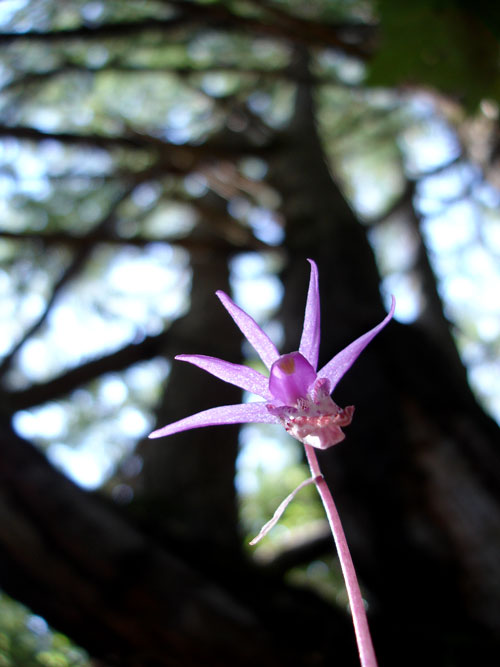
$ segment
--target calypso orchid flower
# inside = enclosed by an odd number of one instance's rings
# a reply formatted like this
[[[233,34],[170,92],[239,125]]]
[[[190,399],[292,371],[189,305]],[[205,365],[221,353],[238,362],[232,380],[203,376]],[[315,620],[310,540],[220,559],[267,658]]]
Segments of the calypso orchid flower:
[[[218,297],[243,334],[254,348],[269,371],[269,377],[249,367],[204,355],[181,354],[174,358],[193,364],[219,378],[261,397],[260,401],[215,407],[190,416],[153,431],[148,437],[158,438],[191,429],[215,425],[245,423],[275,423],[283,425],[288,433],[304,444],[312,476],[303,482],[280,504],[274,515],[250,544],[255,544],[276,524],[288,504],[302,488],[311,483],[315,483],[322,499],[333,534],[347,587],[362,667],[376,667],[376,661],[359,586],[345,537],[333,499],[319,468],[315,449],[326,449],[342,441],[346,437],[341,428],[350,425],[355,407],[340,408],[331,398],[333,390],[364,349],[392,318],[395,306],[394,297],[389,314],[376,326],[335,355],[321,370],[317,371],[320,340],[320,307],[317,266],[313,260],[309,260],[311,269],[303,329],[298,351],[281,355],[269,337],[246,312],[240,308],[222,291],[217,292]]]
[[[345,436],[340,428],[351,423],[354,410],[353,405],[341,410],[330,397],[339,381],[364,349],[392,317],[394,310],[394,300],[390,312],[381,323],[357,339],[331,359],[320,371],[316,372],[320,342],[320,309],[317,265],[310,259],[311,273],[302,335],[298,351],[281,355],[267,335],[248,314],[238,307],[227,294],[218,290],[217,295],[241,331],[254,348],[269,371],[269,377],[251,368],[209,356],[193,354],[176,355],[175,359],[193,364],[219,378],[261,397],[261,401],[211,408],[170,424],[152,432],[149,437],[156,438],[195,428],[217,425],[240,423],[281,423],[292,436],[303,443],[321,449],[325,449],[343,440]]]

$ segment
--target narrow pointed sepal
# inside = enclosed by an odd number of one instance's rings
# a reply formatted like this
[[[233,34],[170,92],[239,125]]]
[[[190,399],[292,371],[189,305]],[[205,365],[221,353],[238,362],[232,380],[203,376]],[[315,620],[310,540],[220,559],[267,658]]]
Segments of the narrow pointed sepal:
[[[369,331],[361,336],[332,358],[318,373],[318,377],[327,379],[330,383],[330,391],[333,391],[340,380],[353,364],[361,353],[382,329],[386,326],[393,316],[395,308],[395,299],[393,295],[390,312],[379,324]]]
[[[275,345],[264,331],[258,325],[253,318],[235,304],[229,296],[222,291],[217,291],[216,294],[239,328],[249,342],[254,348],[266,366],[270,368],[273,362],[279,357],[279,353]]]
[[[236,364],[213,357],[204,355],[196,355],[182,354],[176,356],[175,359],[187,362],[192,364],[222,380],[259,396],[267,400],[272,398],[268,385],[269,383],[268,378],[252,368],[242,365]]]
[[[314,369],[317,369],[320,342],[320,303],[317,265],[313,260],[309,259],[311,267],[310,279],[307,298],[303,328],[299,349],[299,351],[309,362]]]
[[[215,407],[195,414],[165,426],[152,432],[148,437],[152,439],[168,436],[179,432],[202,427],[227,424],[250,423],[279,423],[279,419],[268,411],[266,403],[260,402],[247,403]]]

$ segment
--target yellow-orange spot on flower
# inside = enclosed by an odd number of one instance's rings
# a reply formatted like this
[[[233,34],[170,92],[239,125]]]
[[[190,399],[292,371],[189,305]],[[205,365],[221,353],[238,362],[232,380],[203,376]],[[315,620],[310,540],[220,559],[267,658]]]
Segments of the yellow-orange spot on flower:
[[[279,367],[284,373],[288,375],[292,375],[295,371],[295,359],[291,356],[287,356],[279,361]]]

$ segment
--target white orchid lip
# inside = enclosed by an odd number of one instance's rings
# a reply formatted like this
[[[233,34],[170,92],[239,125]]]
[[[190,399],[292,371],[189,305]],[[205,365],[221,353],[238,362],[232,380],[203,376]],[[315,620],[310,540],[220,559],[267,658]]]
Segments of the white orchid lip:
[[[354,406],[349,406],[344,409],[340,408],[330,397],[328,381],[320,378],[316,380],[308,393],[304,396],[299,397],[294,406],[287,405],[279,406],[268,404],[267,408],[269,412],[277,417],[285,429],[290,435],[304,444],[321,449],[326,449],[344,440],[345,436],[341,428],[350,424],[354,413]]]

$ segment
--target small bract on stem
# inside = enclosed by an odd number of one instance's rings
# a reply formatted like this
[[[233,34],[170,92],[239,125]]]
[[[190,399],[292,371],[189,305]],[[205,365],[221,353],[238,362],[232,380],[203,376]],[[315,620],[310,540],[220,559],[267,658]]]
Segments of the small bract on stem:
[[[269,371],[269,377],[249,367],[208,356],[188,354],[177,355],[176,359],[193,364],[223,380],[261,397],[261,401],[216,407],[195,414],[154,431],[149,437],[157,438],[190,429],[216,425],[242,423],[280,423],[291,436],[303,443],[312,476],[305,480],[284,499],[269,522],[265,524],[251,544],[255,544],[271,530],[298,492],[308,484],[315,483],[323,503],[334,538],[346,585],[362,667],[376,667],[376,660],[364,606],[352,559],[333,498],[320,470],[315,449],[326,449],[342,441],[346,437],[342,429],[351,423],[354,412],[353,405],[342,409],[332,400],[331,395],[337,384],[364,349],[392,318],[395,306],[394,298],[388,315],[376,326],[335,355],[321,370],[317,371],[320,339],[320,307],[317,265],[310,259],[311,272],[302,334],[298,351],[280,355],[273,342],[249,315],[235,304],[226,293],[220,291],[216,294],[243,334],[254,348]]]

